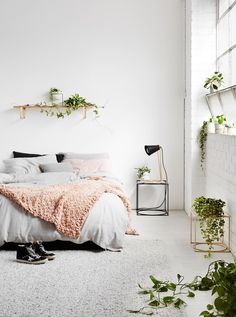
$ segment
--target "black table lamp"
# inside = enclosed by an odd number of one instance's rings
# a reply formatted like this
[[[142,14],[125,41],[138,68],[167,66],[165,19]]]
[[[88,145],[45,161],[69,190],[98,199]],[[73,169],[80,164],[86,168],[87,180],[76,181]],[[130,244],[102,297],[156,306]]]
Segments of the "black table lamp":
[[[168,181],[167,173],[165,168],[163,156],[163,148],[159,145],[145,145],[144,150],[145,148],[145,151],[149,156],[157,152],[158,163],[159,169],[160,181]],[[163,170],[165,174],[165,179],[163,179]]]

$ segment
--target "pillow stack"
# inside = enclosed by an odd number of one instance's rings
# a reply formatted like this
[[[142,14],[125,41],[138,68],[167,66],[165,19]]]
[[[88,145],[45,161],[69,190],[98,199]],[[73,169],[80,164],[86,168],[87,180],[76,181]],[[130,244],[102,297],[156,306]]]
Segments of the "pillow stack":
[[[15,174],[37,174],[41,173],[40,166],[40,164],[57,163],[57,160],[56,155],[46,155],[44,156],[35,157],[19,158],[13,158],[5,160],[3,162],[5,166],[5,171],[6,173]]]
[[[44,154],[40,154],[26,153],[13,151],[14,158],[9,159],[2,161],[5,165],[5,173],[22,175],[28,174],[35,175],[41,173],[56,173],[60,172],[73,173],[74,171],[78,172],[79,176],[85,177],[90,176],[96,174],[107,174],[111,173],[112,168],[110,158],[108,153],[100,153],[86,154],[69,152],[65,153],[52,154],[48,155]]]

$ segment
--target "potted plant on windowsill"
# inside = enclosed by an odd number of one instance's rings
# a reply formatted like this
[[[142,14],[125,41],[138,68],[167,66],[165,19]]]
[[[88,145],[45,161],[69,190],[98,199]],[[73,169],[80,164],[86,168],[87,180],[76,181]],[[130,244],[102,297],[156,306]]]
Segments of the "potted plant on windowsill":
[[[225,129],[226,119],[223,114],[221,115],[216,116],[217,120],[216,125],[216,133],[219,134],[223,134],[225,133]]]
[[[232,124],[226,124],[226,126],[225,126],[227,129],[227,134],[230,135],[236,135],[236,126],[233,122]]]
[[[223,84],[224,83],[223,74],[220,72],[216,71],[212,76],[207,78],[204,85],[204,88],[210,89],[210,93],[214,93],[213,92],[218,90]]]
[[[150,175],[151,169],[147,168],[149,167],[145,165],[142,166],[138,168],[134,168],[137,170],[137,179],[140,180],[150,180]]]
[[[215,133],[215,118],[213,116],[209,119],[208,124],[208,133]]]

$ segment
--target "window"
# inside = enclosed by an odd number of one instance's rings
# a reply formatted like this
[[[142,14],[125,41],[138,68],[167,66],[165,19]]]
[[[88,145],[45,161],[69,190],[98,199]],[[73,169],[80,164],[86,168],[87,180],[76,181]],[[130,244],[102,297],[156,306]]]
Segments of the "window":
[[[224,87],[218,93],[208,94],[207,99],[208,105],[212,115],[215,116],[222,114],[224,114],[227,120],[227,123],[236,125],[236,0],[217,0],[217,39],[216,62],[217,70],[223,73],[224,77]]]
[[[218,70],[222,72],[224,75],[225,86],[231,86],[236,84],[236,0],[218,0],[217,13],[217,66]]]

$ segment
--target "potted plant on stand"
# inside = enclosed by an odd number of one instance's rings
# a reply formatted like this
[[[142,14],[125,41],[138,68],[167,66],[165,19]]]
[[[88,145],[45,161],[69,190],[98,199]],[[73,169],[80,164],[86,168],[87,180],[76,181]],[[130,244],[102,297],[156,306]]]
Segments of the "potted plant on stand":
[[[216,116],[217,120],[216,125],[216,133],[220,134],[224,134],[225,133],[225,129],[226,119],[223,114],[221,115]]]
[[[223,74],[221,72],[217,72],[217,70],[212,76],[207,78],[204,85],[204,88],[210,89],[210,93],[211,93],[218,90],[223,84],[224,83]]]
[[[219,243],[220,239],[224,237],[224,224],[225,224],[223,207],[225,206],[225,202],[220,199],[208,198],[202,196],[195,199],[193,205],[194,210],[197,215],[199,219],[200,228],[202,236],[205,242],[208,246],[208,253],[207,257],[211,256],[212,251],[214,248],[214,244]]]
[[[145,165],[142,166],[138,168],[134,168],[137,170],[137,179],[140,180],[150,180],[150,175],[151,169],[147,168],[149,167]]]

